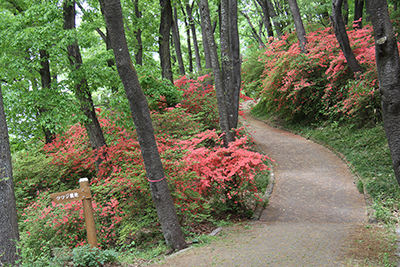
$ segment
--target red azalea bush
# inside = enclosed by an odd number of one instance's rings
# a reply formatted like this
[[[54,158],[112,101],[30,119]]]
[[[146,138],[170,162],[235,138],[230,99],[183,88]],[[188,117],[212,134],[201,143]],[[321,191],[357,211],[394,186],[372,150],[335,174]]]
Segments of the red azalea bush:
[[[330,119],[349,118],[357,115],[360,120],[371,119],[380,107],[379,102],[377,75],[375,64],[375,54],[372,28],[368,25],[361,29],[348,31],[349,39],[356,58],[365,72],[356,80],[347,65],[332,28],[325,28],[309,33],[307,37],[307,54],[301,53],[297,42],[290,45],[286,42],[288,35],[280,40],[275,40],[269,44],[263,54],[258,57],[258,67],[261,63],[265,67],[262,76],[262,85],[254,86],[248,85],[254,83],[254,74],[247,74],[254,63],[254,60],[244,64],[244,89],[251,93],[257,92],[257,97],[261,98],[258,109],[275,112],[287,120],[312,122]]]
[[[182,92],[183,90],[183,95],[181,103],[182,107],[186,109],[188,113],[192,114],[196,118],[203,123],[206,128],[211,130],[219,128],[218,106],[214,89],[210,82],[211,76],[207,74],[196,79],[198,80],[188,79],[185,75],[179,79],[175,80],[174,85],[178,87]]]
[[[255,175],[268,171],[266,156],[250,151],[248,145],[250,140],[241,130],[237,132],[238,139],[227,147],[221,145],[221,137],[216,130],[201,131],[207,127],[192,112],[203,112],[213,105],[213,94],[210,89],[206,89],[196,81],[182,79],[189,92],[184,91],[182,84],[180,89],[195,102],[191,105],[187,99],[175,107],[167,108],[161,112],[151,111],[159,151],[174,201],[181,219],[182,226],[194,220],[201,220],[213,213],[233,212],[240,213],[252,208],[260,198],[266,185],[265,176],[260,179]],[[115,246],[129,236],[135,238],[134,232],[143,228],[152,229],[159,229],[141,154],[135,128],[124,128],[124,121],[132,118],[119,112],[98,110],[100,123],[107,141],[107,146],[100,149],[102,160],[96,175],[95,155],[92,151],[84,127],[78,124],[72,126],[50,144],[44,146],[43,150],[49,158],[53,159],[51,164],[62,167],[58,177],[66,191],[77,188],[79,178],[87,176],[90,180],[96,214],[98,236],[102,247]],[[53,245],[78,246],[84,244],[83,219],[79,202],[57,206],[44,199],[44,193],[40,193],[35,201],[29,204],[22,215],[25,244],[34,243],[37,248],[45,247],[49,239]],[[194,98],[202,100],[204,105],[198,105]],[[209,121],[215,121],[211,115]],[[43,213],[38,215],[38,209]]]

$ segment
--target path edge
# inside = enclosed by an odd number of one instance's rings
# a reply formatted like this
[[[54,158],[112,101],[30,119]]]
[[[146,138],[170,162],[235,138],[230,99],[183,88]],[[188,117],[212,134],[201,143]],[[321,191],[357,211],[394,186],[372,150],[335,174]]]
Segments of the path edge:
[[[311,137],[303,135],[302,133],[295,132],[289,129],[288,129],[281,125],[276,124],[270,121],[264,120],[254,116],[249,112],[245,114],[250,116],[256,120],[271,126],[275,128],[284,130],[289,132],[300,136],[317,144],[324,146],[335,154],[348,166],[352,173],[356,176],[356,181],[360,180],[363,184],[363,190],[362,194],[363,194],[366,205],[366,210],[368,218],[368,223],[378,223],[378,220],[375,215],[375,209],[373,208],[373,204],[372,197],[368,193],[365,187],[365,183],[355,168],[347,159],[344,154],[338,151],[334,148],[323,142]]]

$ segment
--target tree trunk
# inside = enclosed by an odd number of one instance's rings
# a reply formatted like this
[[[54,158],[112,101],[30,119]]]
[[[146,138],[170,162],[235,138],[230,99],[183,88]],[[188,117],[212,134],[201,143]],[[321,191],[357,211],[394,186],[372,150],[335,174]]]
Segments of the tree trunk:
[[[188,21],[188,17],[182,5],[181,8],[181,9],[184,15],[185,19],[185,24],[187,36],[188,52],[189,68],[189,72],[192,73],[193,71],[193,59],[191,45],[190,27]]]
[[[265,0],[267,4],[269,13],[271,17],[271,19],[275,28],[275,30],[277,34],[278,38],[281,38],[282,34],[282,27],[281,23],[277,21],[277,14],[276,14],[274,6],[271,0]]]
[[[179,66],[180,74],[181,76],[185,75],[185,68],[183,62],[182,54],[181,49],[180,39],[179,32],[178,23],[177,10],[175,5],[173,10],[174,12],[174,19],[172,28],[172,32],[176,54]]]
[[[137,40],[137,45],[136,49],[135,58],[136,64],[140,65],[141,67],[143,64],[143,45],[141,35],[142,31],[139,27],[135,32],[136,42]],[[138,0],[134,0],[135,14],[137,20],[141,19],[142,15],[142,13],[139,9],[139,5]]]
[[[354,21],[358,21],[354,23],[355,25],[354,29],[361,29],[362,27],[362,20],[364,4],[364,0],[355,0],[354,17]]]
[[[376,60],[379,82],[381,98],[384,127],[392,159],[392,164],[397,181],[400,185],[400,102],[400,61],[397,40],[390,18],[388,8],[387,0],[375,0],[370,2],[369,12],[374,31]]]
[[[217,49],[212,31],[212,29],[208,4],[208,0],[200,0],[200,5],[199,7],[204,20],[205,30],[207,37],[210,49],[210,53],[212,66],[214,77],[214,81],[217,98],[218,103],[219,119],[219,123],[222,131],[225,135],[223,137],[224,144],[227,146],[230,142],[234,140],[234,136],[232,132],[229,127],[228,115],[226,105],[225,93],[224,86],[219,63]]]
[[[348,0],[343,0],[343,20],[345,25],[348,25],[349,13],[349,11]]]
[[[187,4],[186,7],[187,14],[189,19],[189,24],[192,32],[193,40],[193,44],[195,52],[196,64],[196,66],[197,72],[201,72],[202,68],[201,66],[201,62],[198,44],[195,26],[194,21],[192,14],[192,6],[191,8],[189,4]]]
[[[0,86],[0,171],[0,246],[0,263],[6,264],[7,263],[14,267],[19,258],[17,254],[16,242],[18,242],[19,238],[16,204],[15,198],[14,187],[12,172],[11,154],[10,149],[8,131],[4,109],[3,99],[1,89],[1,83]]]
[[[49,62],[49,56],[45,50],[39,50],[40,58],[41,60],[40,65],[41,63],[41,68],[39,71],[41,78],[42,90],[46,90],[50,89],[51,82],[51,78]],[[52,142],[55,138],[55,136],[48,127],[44,126],[42,126],[43,131],[45,136],[45,143],[48,144]],[[42,117],[48,110],[40,105],[39,109],[39,113]]]
[[[81,110],[87,118],[87,119],[84,123],[86,129],[89,137],[90,143],[96,158],[96,166],[99,167],[105,156],[105,152],[99,153],[98,150],[106,145],[106,142],[103,133],[96,115],[92,98],[86,78],[82,77],[75,81],[75,93],[80,103]],[[72,0],[65,0],[63,5],[64,30],[70,30],[75,29],[75,2]],[[78,72],[82,64],[83,63],[78,44],[74,43],[68,45],[67,50],[71,66],[74,72]]]
[[[265,47],[265,45],[260,36],[257,32],[252,23],[248,15],[243,11],[241,11],[241,13],[247,20],[250,27],[252,31],[252,33],[254,37],[258,42],[259,46]]]
[[[158,150],[155,138],[147,100],[143,93],[134,67],[131,61],[126,39],[124,29],[121,5],[119,0],[99,0],[104,7],[106,17],[105,18],[107,26],[110,30],[111,41],[114,52],[117,68],[123,84],[130,106],[132,116],[135,124],[147,175],[149,181],[153,199],[162,228],[165,239],[168,245],[175,249],[182,249],[187,247],[182,231],[180,227],[174,204],[171,197]]]
[[[331,18],[335,34],[336,37],[340,45],[342,51],[346,59],[347,63],[355,76],[360,76],[358,75],[362,73],[362,69],[353,52],[351,48],[342,15],[342,6],[343,0],[332,0],[332,14]]]
[[[230,128],[237,128],[238,120],[239,105],[239,101],[241,82],[241,64],[240,47],[240,43],[238,29],[238,2],[235,0],[230,0],[229,8],[230,16],[230,41],[231,57],[233,69],[232,68],[233,76],[233,109],[231,112],[233,116],[230,121]]]
[[[297,1],[295,0],[288,0],[291,13],[293,17],[297,35],[299,40],[300,49],[302,53],[306,53],[306,45],[307,41],[306,38],[306,34],[301,16],[298,6]]]
[[[221,0],[221,9],[220,32],[220,40],[221,62],[221,68],[222,72],[221,74],[223,82],[223,89],[225,97],[225,105],[227,114],[228,122],[228,129],[231,130],[232,129],[233,111],[233,89],[233,72],[232,55],[230,47],[231,40],[230,35],[230,12],[229,14],[230,0]],[[234,140],[228,140],[229,142]]]
[[[271,16],[269,11],[267,2],[264,0],[257,0],[257,2],[260,6],[262,10],[263,13],[262,20],[267,31],[269,37],[273,37],[273,31],[271,21]],[[251,22],[247,15],[246,19],[247,19],[250,24]],[[244,14],[243,11],[242,9],[241,13]]]
[[[161,18],[159,30],[160,37],[159,38],[159,50],[160,60],[162,72],[162,77],[168,79],[173,85],[173,76],[171,63],[170,44],[170,31],[172,24],[172,8],[170,0],[160,0],[161,12]]]
[[[210,54],[210,49],[209,47],[207,35],[205,31],[204,19],[203,18],[202,11],[200,8],[201,31],[202,33],[203,46],[205,59],[205,68],[208,69],[212,69],[211,59]]]

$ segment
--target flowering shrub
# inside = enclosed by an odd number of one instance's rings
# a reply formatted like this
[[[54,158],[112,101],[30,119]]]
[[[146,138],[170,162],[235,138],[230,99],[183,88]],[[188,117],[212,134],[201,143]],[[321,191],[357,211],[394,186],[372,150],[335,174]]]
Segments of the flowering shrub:
[[[372,28],[368,25],[361,29],[348,31],[349,39],[356,57],[365,72],[356,80],[347,65],[343,54],[336,39],[332,28],[324,28],[308,34],[307,54],[301,54],[297,42],[290,45],[286,42],[288,36],[270,43],[264,53],[258,57],[259,64],[264,64],[264,71],[260,76],[263,81],[262,86],[250,86],[254,79],[253,74],[244,73],[244,89],[251,90],[248,94],[254,94],[262,99],[257,108],[275,112],[287,120],[312,122],[330,119],[348,118],[358,116],[360,120],[370,119],[374,114],[380,108],[378,90],[377,74],[375,66],[375,55]],[[252,60],[248,66],[243,68],[247,71],[251,70],[251,64],[256,64]]]
[[[46,253],[51,254],[51,248],[65,246],[72,248],[86,244],[86,231],[82,205],[82,201],[73,202],[61,205],[56,205],[53,201],[49,206],[49,197],[48,192],[43,192],[37,196],[36,201],[32,202],[24,211],[21,215],[20,221],[21,243],[22,247],[29,247],[31,253],[30,257],[33,262],[37,257]],[[100,203],[93,200],[93,207],[98,240],[101,247],[113,246],[116,244],[117,232],[117,228],[124,216],[116,199],[111,198],[106,202]]]
[[[200,121],[194,112],[203,112],[215,104],[212,89],[202,89],[208,84],[201,84],[202,78],[196,80],[181,79],[180,90],[189,97],[175,107],[168,107],[160,112],[152,111],[152,117],[159,151],[173,198],[183,225],[207,217],[213,212],[243,212],[253,207],[254,203],[260,200],[259,195],[264,189],[257,184],[256,173],[267,171],[267,157],[248,150],[248,137],[242,134],[242,128],[237,133],[238,139],[227,147],[222,146],[221,137],[216,130],[201,130],[210,127],[210,122],[215,121],[213,115],[207,120]],[[98,118],[107,141],[107,146],[101,148],[103,160],[96,173],[95,163],[96,159],[91,149],[84,127],[80,124],[76,124],[67,129],[62,135],[58,135],[52,143],[44,146],[42,153],[52,160],[50,164],[59,168],[60,174],[51,179],[62,181],[64,190],[77,189],[79,177],[89,177],[94,199],[93,205],[95,210],[98,236],[101,247],[105,248],[117,245],[127,237],[131,237],[137,242],[135,232],[145,232],[144,227],[148,230],[160,233],[143,162],[135,129],[124,122],[132,118],[116,111],[98,109]],[[53,246],[68,246],[73,247],[85,244],[85,235],[81,204],[77,202],[56,206],[45,199],[49,196],[43,191],[31,202],[20,216],[23,221],[23,246],[35,247],[32,257],[38,256],[42,248],[47,246],[49,241]],[[199,105],[195,102],[191,104],[188,98],[198,98],[204,105]],[[35,192],[36,185],[32,185],[31,191]],[[52,186],[39,188],[45,190]]]
[[[185,76],[182,77],[174,82],[175,86],[177,86],[183,93],[183,98],[181,102],[182,107],[186,109],[188,113],[192,114],[196,118],[203,123],[206,129],[219,129],[219,123],[218,108],[215,91],[208,81],[211,76],[207,74],[198,78],[197,80],[189,79]]]

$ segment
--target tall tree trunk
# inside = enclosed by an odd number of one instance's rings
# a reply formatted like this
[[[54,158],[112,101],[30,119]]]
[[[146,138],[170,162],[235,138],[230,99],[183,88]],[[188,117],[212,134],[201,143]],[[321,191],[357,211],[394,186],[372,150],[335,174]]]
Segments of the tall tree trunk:
[[[221,9],[220,32],[220,39],[221,61],[221,68],[222,72],[221,74],[223,82],[223,89],[225,97],[225,105],[227,114],[228,122],[228,129],[231,130],[232,129],[233,111],[233,71],[232,56],[230,44],[231,40],[230,35],[230,15],[229,11],[230,1],[228,0],[221,0]],[[234,140],[228,140],[229,142]]]
[[[254,37],[258,42],[259,46],[265,47],[265,45],[260,36],[257,32],[250,19],[248,15],[243,11],[241,11],[241,13],[247,20],[250,27],[252,31],[252,33]]]
[[[230,16],[230,43],[231,57],[233,69],[232,68],[233,76],[233,109],[230,113],[234,115],[230,120],[230,128],[237,128],[238,120],[239,105],[239,101],[241,82],[241,67],[240,44],[238,28],[238,2],[235,0],[230,0],[229,8]]]
[[[188,51],[189,68],[189,72],[192,73],[193,71],[193,59],[191,46],[191,42],[190,27],[188,21],[188,17],[182,5],[181,8],[181,9],[184,15],[185,19],[185,23],[187,39]]]
[[[392,164],[397,181],[400,185],[400,113],[400,61],[396,35],[393,28],[389,14],[387,0],[375,0],[370,2],[369,12],[374,31],[376,60],[380,89],[384,127],[392,159]]]
[[[204,19],[203,18],[202,11],[200,8],[201,31],[202,33],[203,46],[205,59],[205,68],[207,69],[211,69],[212,67],[210,54],[210,50],[208,40],[207,35],[205,31]]]
[[[142,34],[142,30],[139,28],[134,32],[136,37],[137,45],[136,49],[135,58],[136,64],[140,65],[141,67],[143,64],[143,46],[141,34]],[[141,19],[142,15],[142,13],[139,9],[139,4],[138,0],[134,0],[135,14],[135,16],[137,20]]]
[[[185,68],[183,62],[180,40],[178,24],[177,9],[175,5],[173,10],[174,12],[174,19],[172,28],[172,32],[176,54],[179,66],[180,74],[181,76],[185,75]]]
[[[282,34],[282,27],[281,23],[277,21],[277,17],[278,17],[275,11],[274,5],[273,4],[271,0],[265,0],[265,1],[267,4],[269,13],[271,17],[271,19],[278,37],[279,38],[281,38]]]
[[[273,37],[273,31],[271,21],[271,17],[268,6],[267,2],[264,0],[257,0],[257,2],[260,6],[262,10],[263,13],[262,20],[267,31],[269,37]],[[246,17],[249,23],[250,23],[248,16]],[[243,15],[243,10],[241,12]]]
[[[193,44],[195,52],[196,66],[197,72],[201,72],[202,68],[201,66],[201,62],[198,44],[195,26],[193,17],[192,12],[193,6],[191,7],[188,3],[186,6],[186,11],[188,16],[190,28],[191,28],[193,40]]]
[[[300,49],[302,53],[306,53],[306,43],[307,43],[305,30],[301,16],[298,5],[296,0],[288,0],[291,13],[293,17],[297,35],[299,40]]]
[[[343,0],[343,16],[344,24],[347,25],[348,25],[349,13],[349,11],[348,0]]]
[[[159,40],[159,50],[160,60],[162,72],[162,77],[170,80],[173,84],[173,76],[171,63],[170,44],[170,31],[172,24],[172,8],[170,0],[160,0],[161,14],[161,18],[159,30],[160,37]]]
[[[346,59],[347,63],[354,74],[354,75],[358,76],[362,73],[362,69],[353,52],[351,48],[346,30],[343,19],[342,14],[342,6],[343,0],[332,0],[332,14],[331,18],[335,34],[336,37],[340,45],[342,51]]]
[[[0,171],[0,246],[0,263],[6,264],[10,264],[11,266],[15,266],[16,262],[19,258],[17,254],[16,242],[18,242],[19,238],[16,204],[15,197],[12,170],[11,155],[9,141],[8,131],[4,109],[3,99],[1,89],[1,82],[0,84]]]
[[[217,49],[214,38],[210,17],[210,13],[208,5],[208,0],[200,0],[200,4],[199,8],[202,9],[201,13],[203,17],[204,21],[205,29],[207,35],[208,41],[210,48],[210,53],[212,66],[214,77],[214,81],[217,98],[218,103],[219,119],[219,123],[222,131],[225,135],[223,137],[224,144],[227,145],[234,140],[234,135],[229,127],[228,115],[226,105],[225,92],[224,87],[218,56]]]
[[[82,111],[87,118],[84,124],[89,137],[90,143],[96,158],[96,166],[99,167],[105,156],[105,152],[99,152],[99,149],[107,145],[103,133],[96,115],[91,93],[89,89],[87,81],[84,76],[75,82],[75,93],[80,103],[80,107]],[[71,0],[64,0],[63,7],[64,29],[69,30],[75,29],[75,1]],[[83,64],[78,43],[68,44],[67,50],[71,66],[74,72],[79,72],[82,62]]]
[[[356,21],[354,29],[361,29],[362,27],[362,21],[364,5],[364,0],[355,0],[354,15],[354,21]]]
[[[104,7],[106,23],[110,31],[111,42],[114,52],[117,68],[129,102],[132,116],[135,124],[147,175],[150,185],[152,196],[162,228],[165,239],[168,245],[175,249],[182,249],[187,247],[182,231],[180,227],[176,211],[170,193],[158,150],[155,138],[147,100],[143,93],[134,67],[131,61],[126,39],[124,29],[121,5],[119,0],[99,0]]]
[[[42,89],[45,91],[50,89],[51,82],[51,78],[49,62],[49,57],[48,53],[44,50],[40,49],[39,52],[41,60],[40,65],[41,63],[41,67],[39,71],[41,78]],[[48,144],[52,142],[55,138],[55,136],[48,127],[44,126],[42,126],[43,131],[45,135],[45,143]],[[39,108],[39,112],[40,116],[43,116],[48,110],[44,107],[40,106]]]

